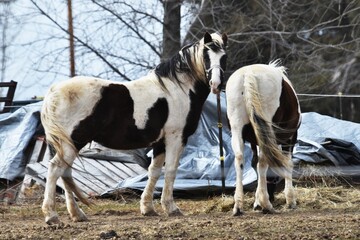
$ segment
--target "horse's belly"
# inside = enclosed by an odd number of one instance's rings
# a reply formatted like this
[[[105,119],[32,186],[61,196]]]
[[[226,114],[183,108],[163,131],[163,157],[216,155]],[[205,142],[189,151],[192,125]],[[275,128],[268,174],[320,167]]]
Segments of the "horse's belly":
[[[128,87],[122,84],[110,84],[107,86],[103,86],[101,90],[101,95],[92,110],[91,114],[81,120],[74,129],[71,135],[72,140],[77,143],[79,148],[88,142],[93,140],[107,147],[115,149],[130,149],[146,147],[157,141],[161,136],[163,127],[168,118],[169,108],[166,98],[158,98],[148,102],[148,104],[137,104],[140,97],[135,98],[131,96]]]
[[[107,131],[105,131],[97,136],[96,136],[94,140],[109,148],[116,149],[123,149],[121,150],[130,149],[143,148],[151,146],[154,143],[158,141],[162,138],[162,129],[149,129],[151,128],[138,129],[134,126],[130,126],[126,129],[122,129],[119,125],[119,128]]]

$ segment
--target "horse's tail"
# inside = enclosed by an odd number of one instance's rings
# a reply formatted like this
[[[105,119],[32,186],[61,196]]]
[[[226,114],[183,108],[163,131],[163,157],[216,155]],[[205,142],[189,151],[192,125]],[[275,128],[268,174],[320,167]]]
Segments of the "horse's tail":
[[[80,201],[86,205],[89,206],[91,205],[91,202],[83,195],[81,191],[77,186],[74,181],[72,177],[67,176],[63,176],[62,179],[65,185],[67,185]]]
[[[45,98],[41,111],[41,121],[46,133],[46,141],[50,148],[52,148],[57,155],[60,161],[62,161],[67,167],[72,168],[70,164],[64,160],[64,155],[65,155],[63,146],[68,145],[74,152],[76,157],[79,157],[78,151],[70,137],[65,131],[62,126],[58,122],[58,118],[55,114],[54,109],[56,109],[56,98],[55,101],[49,101]],[[82,194],[80,189],[76,185],[72,178],[67,176],[62,176],[63,182],[67,185],[80,201],[87,205],[91,205],[90,204],[89,200]]]
[[[69,135],[65,131],[62,126],[58,122],[58,117],[53,110],[56,109],[56,101],[49,101],[45,98],[41,111],[41,122],[45,130],[47,143],[54,149],[60,160],[64,161],[64,150],[63,145],[66,144],[75,152],[76,156],[78,156],[78,151],[75,146]],[[69,164],[66,161],[65,164]]]
[[[259,92],[257,81],[255,77],[251,74],[245,75],[244,88],[244,96],[245,104],[249,117],[252,126],[260,149],[262,151],[263,155],[270,167],[273,167],[273,170],[281,176],[284,176],[284,172],[289,168],[291,163],[288,159],[282,152],[278,145],[276,140],[276,136],[273,128],[274,124],[269,120],[265,117]]]

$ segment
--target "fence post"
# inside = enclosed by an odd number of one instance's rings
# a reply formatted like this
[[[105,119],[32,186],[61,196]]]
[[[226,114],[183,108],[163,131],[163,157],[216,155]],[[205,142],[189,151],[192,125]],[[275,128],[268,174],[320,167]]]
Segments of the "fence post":
[[[340,116],[341,121],[343,118],[342,103],[342,92],[338,92],[339,100],[339,102]]]
[[[10,112],[11,108],[11,107],[13,104],[13,100],[17,84],[18,83],[12,80],[9,82],[0,82],[0,88],[4,88],[7,87],[8,89],[6,96],[7,97],[1,97],[0,95],[0,103],[4,101],[4,105],[2,110],[0,110],[0,113],[3,113]]]

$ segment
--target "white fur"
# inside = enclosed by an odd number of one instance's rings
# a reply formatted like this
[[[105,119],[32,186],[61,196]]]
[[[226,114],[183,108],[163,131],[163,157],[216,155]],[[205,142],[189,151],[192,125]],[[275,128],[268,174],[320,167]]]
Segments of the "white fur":
[[[221,57],[225,55],[225,51],[224,50],[220,50],[222,51],[215,53],[211,51],[209,51],[210,65],[211,63],[210,69],[212,70],[211,73],[212,73],[210,81],[209,81],[211,89],[211,92],[215,94],[219,92],[219,90],[218,88],[221,83],[221,71],[225,71],[220,67],[219,61],[220,62]]]
[[[220,61],[221,57],[225,55],[226,53],[224,49],[220,49],[220,51],[218,52],[208,51],[209,55],[210,63],[210,69],[212,69],[212,74],[211,79],[209,79],[210,88],[212,93],[216,94],[220,92],[218,88],[221,83],[220,75],[220,71],[224,71],[224,69],[221,69],[220,65]],[[221,35],[215,34],[211,34],[212,38],[218,42],[221,43],[223,42]]]

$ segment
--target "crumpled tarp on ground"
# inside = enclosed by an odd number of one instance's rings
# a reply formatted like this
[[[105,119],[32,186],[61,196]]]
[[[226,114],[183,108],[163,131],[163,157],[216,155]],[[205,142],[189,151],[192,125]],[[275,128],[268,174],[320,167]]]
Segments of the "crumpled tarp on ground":
[[[302,116],[302,123],[298,132],[298,142],[294,149],[293,160],[295,164],[302,160],[302,161],[314,163],[319,163],[327,161],[331,161],[336,166],[356,165],[360,163],[359,153],[360,145],[360,124],[334,118],[316,113],[304,113]]]
[[[12,113],[0,114],[0,178],[11,180],[24,175],[24,171],[26,166],[26,162],[24,158],[24,152],[40,123],[40,113],[41,103],[36,103],[24,106]]]
[[[151,160],[147,155],[148,150],[144,148],[129,150],[120,150],[122,151],[107,148],[95,142],[92,142],[86,146],[79,152],[80,156],[95,159],[99,159],[109,161],[115,161],[127,163],[135,163],[141,166],[142,168],[147,169],[150,164]]]

